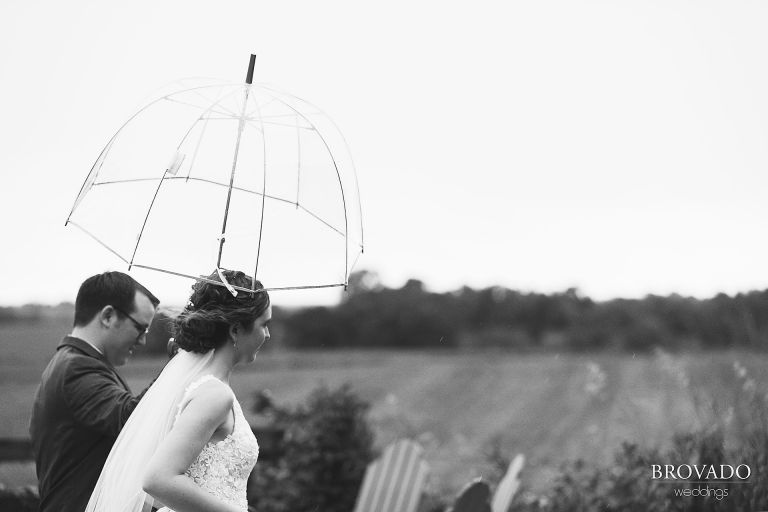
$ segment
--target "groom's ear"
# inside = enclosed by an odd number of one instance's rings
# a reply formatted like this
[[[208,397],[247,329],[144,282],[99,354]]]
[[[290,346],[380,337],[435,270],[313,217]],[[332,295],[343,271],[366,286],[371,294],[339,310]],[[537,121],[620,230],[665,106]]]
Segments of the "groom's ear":
[[[113,306],[109,305],[105,305],[97,314],[97,317],[101,326],[105,327],[109,327],[113,321],[117,318],[117,313]]]

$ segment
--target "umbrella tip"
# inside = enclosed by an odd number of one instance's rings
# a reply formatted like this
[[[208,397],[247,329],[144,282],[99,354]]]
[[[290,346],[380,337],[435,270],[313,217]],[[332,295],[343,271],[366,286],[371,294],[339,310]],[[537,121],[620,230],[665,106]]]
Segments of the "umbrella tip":
[[[250,85],[251,84],[252,84],[253,75],[255,64],[256,57],[255,53],[250,55],[249,65],[246,78],[246,83]]]

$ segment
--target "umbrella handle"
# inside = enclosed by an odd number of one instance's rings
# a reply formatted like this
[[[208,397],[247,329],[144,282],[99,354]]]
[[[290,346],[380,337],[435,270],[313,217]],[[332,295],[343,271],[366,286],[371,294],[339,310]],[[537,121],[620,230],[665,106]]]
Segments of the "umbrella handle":
[[[249,65],[246,78],[246,84],[252,85],[252,82],[255,64],[256,55],[251,53],[250,58]]]

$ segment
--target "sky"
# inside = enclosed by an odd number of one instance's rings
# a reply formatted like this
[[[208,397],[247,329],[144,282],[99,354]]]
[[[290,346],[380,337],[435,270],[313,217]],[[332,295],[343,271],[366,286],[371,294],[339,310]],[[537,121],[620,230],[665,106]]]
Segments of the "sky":
[[[73,301],[79,283],[93,273],[126,267],[105,249],[63,223],[86,175],[110,136],[159,87],[186,76],[243,80],[250,53],[257,53],[255,80],[274,84],[321,107],[344,133],[357,169],[365,231],[365,253],[356,268],[377,271],[385,285],[395,287],[414,277],[436,292],[491,285],[548,293],[575,287],[595,299],[677,293],[700,297],[768,288],[767,194],[768,144],[768,4],[757,1],[683,1],[545,0],[533,2],[323,1],[129,2],[10,0],[0,4],[0,177],[2,233],[0,305]],[[135,275],[165,302],[182,303],[191,282],[144,272]],[[283,292],[272,297],[277,304],[331,303],[340,296],[334,292]]]

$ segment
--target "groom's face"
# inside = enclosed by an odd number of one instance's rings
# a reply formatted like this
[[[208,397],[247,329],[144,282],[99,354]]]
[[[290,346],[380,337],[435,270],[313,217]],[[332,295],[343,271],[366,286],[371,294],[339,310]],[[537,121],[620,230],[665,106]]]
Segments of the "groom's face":
[[[155,313],[155,307],[147,296],[137,291],[135,296],[132,310],[119,315],[120,319],[115,323],[109,337],[104,344],[104,351],[106,359],[114,366],[122,366],[132,354],[134,349],[138,346],[146,344],[146,330],[153,320]]]

